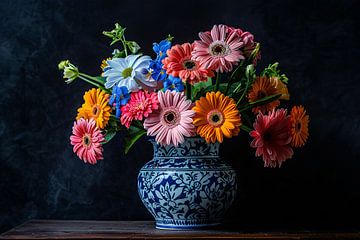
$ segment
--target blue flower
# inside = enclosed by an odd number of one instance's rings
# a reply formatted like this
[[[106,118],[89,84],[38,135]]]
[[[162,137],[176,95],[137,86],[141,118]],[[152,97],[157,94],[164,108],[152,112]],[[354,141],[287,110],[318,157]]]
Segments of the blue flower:
[[[157,56],[156,60],[160,62],[161,62],[162,58],[163,59],[167,56],[166,53],[169,48],[170,50],[171,44],[172,43],[168,40],[167,39],[163,40],[159,43],[153,43],[153,49]]]
[[[180,92],[184,91],[184,85],[181,79],[176,77],[173,77],[172,75],[168,75],[170,76],[164,81],[164,90],[171,90],[171,91],[175,90],[176,92]]]
[[[158,81],[160,80],[164,80],[167,76],[166,71],[162,68],[163,66],[164,65],[160,62],[155,60],[154,62],[153,59],[150,63],[149,70],[149,72],[154,80]]]
[[[120,111],[121,106],[126,105],[130,98],[130,95],[128,89],[124,86],[118,87],[120,86],[115,86],[113,89],[111,97],[110,96],[109,102],[110,106],[115,106],[116,112],[116,117],[119,118],[121,114],[121,109]]]

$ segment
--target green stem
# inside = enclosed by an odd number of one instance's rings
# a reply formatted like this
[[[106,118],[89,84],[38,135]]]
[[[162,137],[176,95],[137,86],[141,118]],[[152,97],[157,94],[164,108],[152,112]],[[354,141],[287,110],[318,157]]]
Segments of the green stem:
[[[242,68],[244,61],[245,60],[241,60],[240,64],[239,65],[232,73],[229,79],[227,87],[225,93],[226,96],[231,86],[234,82],[235,74]],[[237,76],[240,78],[241,78],[241,76]]]
[[[186,95],[187,99],[190,99],[191,101],[191,85],[187,80],[186,83]]]
[[[244,90],[241,96],[237,102],[236,107],[238,106],[243,98],[247,92],[248,88],[250,84],[250,78],[247,78],[247,82]]]
[[[217,72],[216,81],[215,87],[215,91],[216,93],[219,89],[220,79],[220,72]]]
[[[85,77],[80,75],[78,77],[86,82],[91,84],[105,91],[107,91],[107,89],[106,89],[102,86],[94,82],[93,82]]]
[[[122,43],[124,48],[125,54],[127,57],[128,55],[127,48],[125,36],[123,35],[122,39],[121,40]]]
[[[253,130],[249,127],[243,124],[240,126],[241,129],[249,133]]]
[[[84,73],[79,73],[79,75],[92,80],[102,85],[105,84],[103,82],[96,78],[91,76]]]

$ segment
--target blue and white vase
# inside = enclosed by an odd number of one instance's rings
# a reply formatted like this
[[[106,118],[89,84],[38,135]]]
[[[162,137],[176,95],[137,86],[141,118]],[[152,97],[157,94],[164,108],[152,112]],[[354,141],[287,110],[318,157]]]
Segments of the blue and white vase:
[[[154,139],[150,139],[154,147],[154,155],[153,159],[142,167],[138,176],[138,191],[141,199],[146,207],[154,217],[156,222],[156,228],[163,229],[191,229],[212,226],[220,224],[223,216],[235,199],[237,185],[236,184],[236,174],[232,167],[219,157],[219,143],[206,143],[203,138],[196,137],[194,138],[186,138],[185,142],[177,147],[172,145],[166,146],[161,146],[156,143]]]

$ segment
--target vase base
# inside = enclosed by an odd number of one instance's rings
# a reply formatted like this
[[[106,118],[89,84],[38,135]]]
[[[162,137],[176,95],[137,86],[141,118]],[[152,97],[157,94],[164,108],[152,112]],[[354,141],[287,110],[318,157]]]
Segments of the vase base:
[[[217,226],[221,224],[220,222],[200,223],[196,223],[196,221],[188,221],[184,220],[186,221],[174,221],[174,223],[167,223],[167,224],[156,222],[156,229],[165,230],[189,230],[206,229],[212,227]]]

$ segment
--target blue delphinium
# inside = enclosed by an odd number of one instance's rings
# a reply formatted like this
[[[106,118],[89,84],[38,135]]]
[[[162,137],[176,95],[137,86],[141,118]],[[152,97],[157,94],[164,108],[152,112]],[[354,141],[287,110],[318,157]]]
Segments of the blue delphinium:
[[[164,39],[166,40],[163,40],[159,43],[153,43],[153,49],[154,51],[157,55],[156,61],[162,62],[160,61],[165,58],[167,56],[166,53],[169,48],[170,50],[171,44],[171,43],[168,39]]]
[[[173,75],[168,75],[170,76],[163,82],[164,87],[164,91],[169,90],[173,91],[174,89],[176,92],[180,92],[184,91],[184,85],[181,79],[176,77],[171,76]]]
[[[149,67],[149,71],[151,74],[152,78],[156,80],[157,81],[164,80],[167,76],[166,72],[163,68],[162,69],[163,65],[161,62],[152,60],[150,63]]]
[[[113,89],[112,94],[109,100],[109,103],[111,107],[115,106],[116,112],[116,117],[119,118],[121,114],[121,106],[126,105],[130,98],[130,95],[128,89],[124,86],[119,87],[119,86],[116,85]]]
[[[168,49],[170,49],[171,45],[171,41],[168,40],[168,39],[164,39],[166,40],[163,40],[159,43],[153,43],[153,49],[157,56],[155,60],[151,60],[150,63],[149,67],[148,72],[154,80],[159,81],[164,81],[167,76],[166,72],[163,68],[163,64],[162,61],[167,55],[166,53]]]

